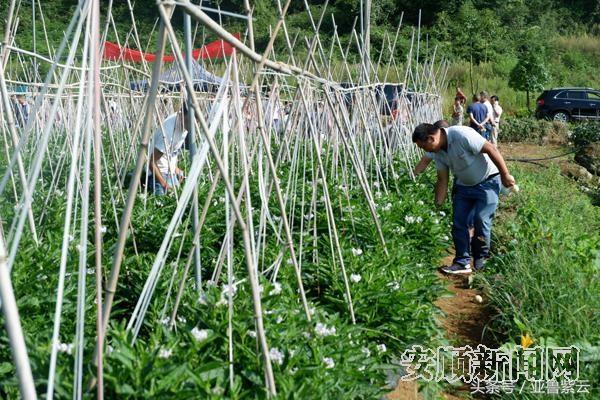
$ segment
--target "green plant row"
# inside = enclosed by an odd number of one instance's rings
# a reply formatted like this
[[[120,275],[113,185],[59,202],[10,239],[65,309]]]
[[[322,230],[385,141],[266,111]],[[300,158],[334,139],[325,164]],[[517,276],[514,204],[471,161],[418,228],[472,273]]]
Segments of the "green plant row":
[[[449,244],[447,211],[434,210],[427,178],[414,183],[405,172],[375,192],[378,213],[390,255],[384,253],[362,192],[358,186],[350,189],[332,180],[330,187],[357,323],[350,322],[339,260],[332,253],[324,205],[318,200],[317,227],[303,236],[302,274],[314,322],[308,324],[300,303],[294,274],[286,251],[276,285],[261,277],[265,324],[280,398],[376,398],[391,389],[402,370],[395,362],[401,353],[413,343],[429,347],[445,343],[435,317],[439,312],[432,302],[444,291],[435,274],[435,263]],[[136,343],[124,328],[142,289],[176,203],[174,197],[149,197],[136,205],[133,220],[137,256],[130,235],[108,334],[104,365],[106,398],[265,398],[263,363],[255,336],[256,328],[239,232],[234,231],[233,273],[237,284],[233,304],[233,382],[231,386],[228,356],[228,310],[224,288],[206,283],[213,271],[225,232],[225,211],[222,188],[216,195],[201,238],[204,291],[201,297],[193,289],[193,278],[189,276],[174,330],[164,325],[173,307],[173,297],[167,298],[171,275],[177,287],[192,237],[186,224],[170,255]],[[44,224],[40,228],[41,246],[36,246],[28,235],[23,239],[12,276],[38,393],[45,393],[66,199],[63,190],[56,190],[46,210]],[[56,383],[56,398],[70,398],[73,388],[73,342],[76,311],[78,239],[70,243],[60,341],[64,346],[59,354]],[[85,380],[96,374],[91,361],[95,333],[94,272],[88,270],[84,346]],[[7,339],[0,337],[0,398],[18,399],[18,388]],[[118,233],[108,192],[103,196],[104,267],[108,269]],[[267,266],[276,260],[282,248],[275,240],[275,230],[268,228],[261,266]],[[311,219],[298,200],[289,211],[295,233],[303,219],[306,224]],[[41,213],[48,185],[36,192],[35,214]],[[0,203],[4,215],[13,216],[12,201],[9,197]],[[93,266],[94,248],[88,243],[88,268]],[[260,204],[255,181],[251,181],[254,204]],[[201,205],[209,186],[209,181],[199,189]],[[269,207],[277,215],[275,198],[271,196]],[[424,387],[425,394],[438,388],[434,384]],[[181,244],[183,259],[175,262]],[[85,398],[95,398],[95,391],[89,391]],[[295,243],[300,243],[300,233],[295,234]],[[323,195],[318,185],[317,200]],[[224,272],[219,280],[228,280]],[[122,208],[117,204],[117,216]]]
[[[528,168],[512,165],[511,169],[520,185],[522,191],[502,204],[498,217],[495,221],[495,242],[496,253],[489,263],[491,271],[483,277],[483,285],[497,316],[490,327],[498,334],[498,340],[510,347],[520,343],[520,336],[530,335],[535,341],[534,345],[561,346],[577,346],[581,349],[580,360],[580,379],[590,381],[592,393],[589,398],[598,398],[600,377],[600,263],[600,209],[591,205],[590,199],[566,178],[562,177],[557,167],[532,170]]]

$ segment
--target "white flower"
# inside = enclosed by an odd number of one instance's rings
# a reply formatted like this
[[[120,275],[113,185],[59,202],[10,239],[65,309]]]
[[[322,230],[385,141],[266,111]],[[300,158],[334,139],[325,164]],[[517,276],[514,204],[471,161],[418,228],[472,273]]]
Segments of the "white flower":
[[[423,221],[422,217],[418,216],[416,219],[417,224],[418,223],[422,223]]]
[[[398,173],[393,173],[393,179],[396,180],[400,178],[400,175],[396,174]]]
[[[102,234],[103,233],[106,233],[107,231],[107,227],[105,226],[101,226],[100,230]]]
[[[202,330],[197,328],[198,327],[194,327],[191,331],[191,333],[194,337],[196,341],[201,342],[205,341],[208,337],[208,331],[203,329]]]
[[[423,264],[421,263],[416,263],[416,267],[419,268],[423,267]]]
[[[57,346],[57,350],[60,352],[70,354],[68,355],[72,354],[72,351],[74,347],[73,344],[69,343],[70,344],[64,343],[59,343]]]
[[[380,183],[376,181],[376,182],[373,183],[373,185],[375,188],[379,188],[380,187]]]
[[[95,268],[87,268],[86,270],[86,274],[89,275],[94,275],[95,273]]]
[[[391,288],[391,289],[395,291],[400,289],[400,286],[398,282],[391,282],[386,285]]]
[[[181,323],[185,323],[187,322],[186,318],[181,316],[177,316],[177,320]]]
[[[382,211],[389,211],[391,209],[392,205],[391,203],[387,203],[386,205],[381,207]]]
[[[443,211],[439,211],[440,216],[445,217],[446,215],[447,214]]]
[[[275,320],[276,324],[282,323],[281,322],[283,321],[283,317],[281,316],[277,316],[276,321]]]
[[[335,367],[335,364],[332,358],[326,357],[324,357],[323,356],[322,361],[327,369],[331,369]]]
[[[311,336],[310,332],[303,332],[302,334],[306,339],[310,339],[311,337]]]
[[[361,275],[355,274],[351,274],[350,279],[352,282],[356,283],[360,282],[362,278]]]
[[[365,370],[367,368],[364,366],[362,366],[358,368],[357,371],[361,372]]]
[[[253,338],[256,338],[256,332],[252,330],[248,330],[247,333],[247,335]]]
[[[206,295],[203,293],[201,294],[200,294],[198,299],[198,303],[202,305],[207,305],[208,303]]]
[[[410,224],[414,223],[416,219],[414,218],[416,217],[410,216],[405,216],[405,221]]]
[[[313,217],[314,215],[311,213],[307,213],[309,214],[305,214],[304,217],[307,221],[310,221]]]
[[[433,223],[437,225],[437,223],[438,225],[440,221],[438,219],[434,219],[433,222]]]
[[[280,283],[278,282],[273,282],[273,288],[269,293],[270,296],[278,295],[282,292],[282,288]]]
[[[378,344],[377,347],[377,349],[379,353],[383,353],[387,351],[387,349],[385,345],[386,344]]]
[[[171,357],[172,353],[172,349],[162,349],[162,347],[159,351],[158,356],[159,358],[166,359]]]
[[[114,348],[110,345],[107,346],[106,354],[112,354],[110,353],[114,352]]]
[[[382,193],[379,191],[378,190],[375,194],[376,199],[377,198],[381,198],[382,197]]]
[[[442,236],[442,240],[447,241],[449,241],[449,237],[447,235],[443,235],[445,236]]]
[[[358,248],[352,248],[352,252],[354,256],[359,256],[363,254],[363,253],[362,249]]]
[[[225,197],[219,197],[218,201],[221,203],[225,203]]]
[[[367,347],[363,347],[361,350],[363,354],[364,354],[368,357],[370,357],[371,353],[371,352]]]
[[[394,228],[393,232],[395,233],[402,234],[406,232],[406,228],[402,226]]]
[[[278,365],[282,365],[284,357],[283,353],[277,348],[274,347],[270,349],[269,353],[271,360],[274,360]]]
[[[418,205],[424,205],[424,202],[421,200],[420,200],[415,203]]]
[[[326,337],[327,336],[335,336],[336,334],[336,328],[332,326],[330,328],[326,326],[326,325],[319,322],[318,324],[317,322],[315,329],[315,333],[320,336]]]
[[[168,317],[166,317],[162,319],[161,318],[160,323],[163,325],[167,326],[169,324],[170,320],[170,318]]]
[[[315,314],[316,310],[315,307],[310,307],[309,309],[309,313],[311,316]]]

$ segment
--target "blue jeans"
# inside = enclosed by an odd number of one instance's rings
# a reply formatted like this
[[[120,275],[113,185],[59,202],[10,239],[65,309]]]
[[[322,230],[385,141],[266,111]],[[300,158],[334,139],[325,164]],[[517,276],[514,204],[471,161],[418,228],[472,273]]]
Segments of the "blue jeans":
[[[471,260],[471,254],[476,259],[489,257],[491,238],[492,220],[495,214],[498,203],[500,186],[500,177],[496,176],[473,186],[455,185],[453,189],[453,227],[452,232],[456,253],[453,263],[467,265]],[[474,235],[471,240],[469,229],[472,222],[474,226]]]
[[[491,124],[487,123],[485,125],[484,123],[485,132],[483,132],[481,133],[484,138],[489,141],[492,137],[493,132],[493,128]]]
[[[159,196],[166,195],[167,191],[160,183],[158,179],[155,179],[154,175],[150,174],[148,177],[149,188],[151,188],[154,194]],[[174,174],[162,174],[165,180],[169,186],[174,187],[178,185],[179,181],[178,177]]]

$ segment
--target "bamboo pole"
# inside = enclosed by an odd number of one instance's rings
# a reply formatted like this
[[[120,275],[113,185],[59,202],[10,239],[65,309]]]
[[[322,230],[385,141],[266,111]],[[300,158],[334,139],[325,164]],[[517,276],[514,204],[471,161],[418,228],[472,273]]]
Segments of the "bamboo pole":
[[[5,327],[7,331],[11,350],[19,384],[20,392],[23,399],[29,400],[33,400],[37,398],[36,392],[24,338],[17,306],[10,276],[9,268],[7,262],[7,255],[3,233],[0,228],[0,296]]]
[[[93,84],[92,88],[93,98],[93,117],[94,149],[94,201],[95,257],[96,297],[96,329],[97,341],[99,349],[96,365],[97,381],[96,392],[98,400],[103,400],[103,353],[104,333],[102,327],[102,235],[101,212],[102,193],[101,178],[101,148],[102,144],[101,117],[100,111],[101,105],[100,66],[101,62],[100,41],[100,7],[99,0],[94,0],[92,7],[92,33],[90,39],[91,43],[90,50],[90,62],[92,69]]]

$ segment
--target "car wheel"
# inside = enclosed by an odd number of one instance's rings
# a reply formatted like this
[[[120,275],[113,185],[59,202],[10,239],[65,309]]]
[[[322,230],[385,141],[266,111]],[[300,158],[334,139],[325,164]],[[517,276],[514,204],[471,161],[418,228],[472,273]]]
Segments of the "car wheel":
[[[569,114],[566,112],[562,111],[558,111],[552,114],[552,119],[555,121],[563,122],[566,123],[569,119]]]

